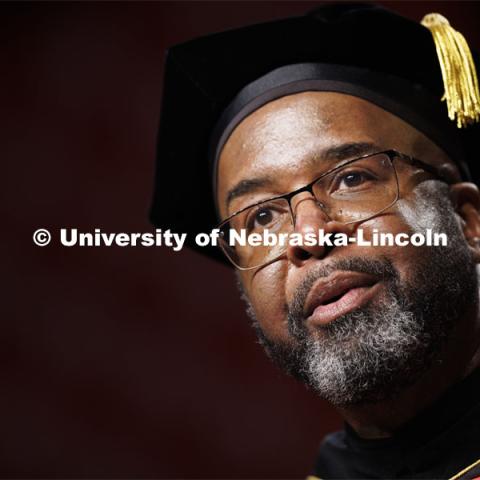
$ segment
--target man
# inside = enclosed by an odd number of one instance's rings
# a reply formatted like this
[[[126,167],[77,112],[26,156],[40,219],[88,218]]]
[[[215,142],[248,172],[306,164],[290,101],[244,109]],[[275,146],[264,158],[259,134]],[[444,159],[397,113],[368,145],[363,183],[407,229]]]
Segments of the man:
[[[240,287],[259,338],[271,360],[339,408],[346,422],[344,431],[327,436],[320,449],[313,474],[321,478],[473,478],[480,475],[480,322],[476,265],[480,259],[480,193],[475,185],[478,125],[480,110],[476,70],[467,47],[441,16],[427,16],[422,26],[373,5],[338,4],[319,8],[302,17],[272,22],[202,38],[171,48],[167,60],[155,196],[151,214],[154,224],[192,234],[219,227],[225,257],[237,268]],[[430,230],[447,234],[448,245],[438,246],[295,243],[256,246],[231,243],[232,232],[300,234],[301,239],[321,230],[332,236],[354,237],[361,230],[364,238],[372,240],[377,233],[414,235]],[[218,259],[218,251],[202,249]],[[447,102],[440,102],[444,89]]]

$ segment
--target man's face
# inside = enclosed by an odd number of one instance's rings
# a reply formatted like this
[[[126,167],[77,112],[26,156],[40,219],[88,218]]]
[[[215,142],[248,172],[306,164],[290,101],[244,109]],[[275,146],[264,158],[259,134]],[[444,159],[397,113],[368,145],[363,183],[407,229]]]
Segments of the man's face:
[[[361,227],[365,238],[371,238],[373,231],[410,234],[430,228],[449,235],[449,247],[366,247],[353,244],[329,249],[321,246],[289,248],[283,257],[261,268],[240,273],[243,288],[250,304],[259,337],[271,357],[286,370],[301,379],[335,404],[342,405],[378,400],[388,396],[417,378],[439,355],[456,322],[476,300],[475,265],[448,196],[448,187],[420,169],[395,160],[399,183],[400,200],[392,207],[369,220],[347,226],[327,220],[308,192],[302,192],[291,200],[296,219],[296,231],[303,234],[320,230],[351,233]],[[218,201],[222,219],[251,204],[298,189],[342,161],[378,151],[393,149],[421,159],[432,165],[450,168],[452,164],[442,151],[417,130],[393,115],[364,100],[343,94],[322,92],[307,92],[281,98],[260,108],[238,125],[224,146],[219,162]],[[260,180],[246,183],[256,186],[226,204],[228,192],[244,180]]]

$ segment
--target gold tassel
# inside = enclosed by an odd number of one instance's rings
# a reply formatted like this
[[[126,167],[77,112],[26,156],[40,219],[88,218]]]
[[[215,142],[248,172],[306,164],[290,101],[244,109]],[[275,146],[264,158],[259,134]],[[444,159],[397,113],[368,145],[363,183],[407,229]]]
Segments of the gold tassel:
[[[478,81],[475,64],[469,47],[463,35],[451,27],[447,19],[438,13],[429,13],[422,19],[421,24],[429,29],[433,36],[440,65],[445,90],[442,100],[447,102],[449,119],[457,121],[457,127],[461,128],[480,121],[480,97]]]

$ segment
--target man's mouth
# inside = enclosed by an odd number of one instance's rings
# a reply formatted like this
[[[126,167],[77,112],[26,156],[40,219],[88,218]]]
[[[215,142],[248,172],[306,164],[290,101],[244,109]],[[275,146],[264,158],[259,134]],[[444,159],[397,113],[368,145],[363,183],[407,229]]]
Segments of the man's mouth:
[[[369,274],[363,273],[343,271],[337,271],[327,277],[317,280],[312,287],[307,297],[305,305],[305,315],[309,324],[317,326],[325,326],[337,318],[354,310],[366,304],[378,291],[381,285],[376,277]]]

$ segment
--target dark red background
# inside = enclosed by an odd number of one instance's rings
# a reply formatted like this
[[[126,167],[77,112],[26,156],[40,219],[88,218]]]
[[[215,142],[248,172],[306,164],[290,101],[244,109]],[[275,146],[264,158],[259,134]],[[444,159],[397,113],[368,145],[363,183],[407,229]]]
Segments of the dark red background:
[[[0,476],[37,477],[277,478],[301,477],[308,473],[322,435],[342,424],[333,409],[271,366],[256,342],[238,296],[231,270],[189,251],[177,253],[161,248],[61,248],[56,237],[60,227],[77,227],[83,231],[130,232],[150,230],[147,215],[152,188],[155,140],[161,93],[163,52],[166,46],[210,32],[304,12],[318,4],[303,2],[168,2],[162,3],[100,3],[2,4],[0,15],[2,44],[2,136],[1,241],[3,276],[0,389]],[[418,21],[427,12],[441,11],[479,48],[479,2],[390,2],[388,6]],[[32,233],[39,227],[50,228],[55,240],[45,249],[33,246]]]

